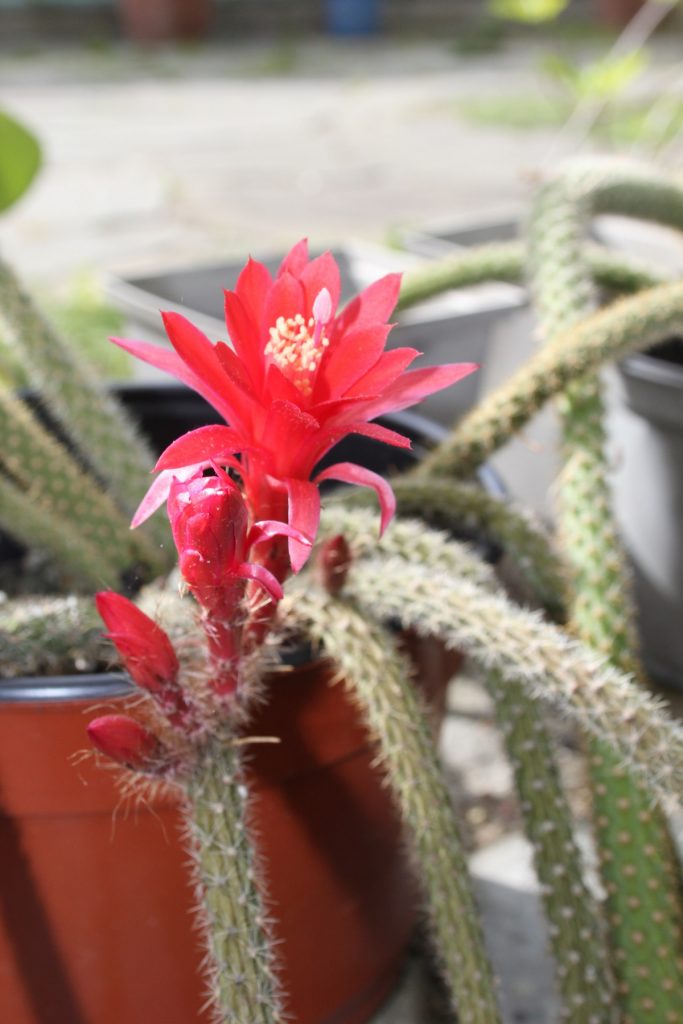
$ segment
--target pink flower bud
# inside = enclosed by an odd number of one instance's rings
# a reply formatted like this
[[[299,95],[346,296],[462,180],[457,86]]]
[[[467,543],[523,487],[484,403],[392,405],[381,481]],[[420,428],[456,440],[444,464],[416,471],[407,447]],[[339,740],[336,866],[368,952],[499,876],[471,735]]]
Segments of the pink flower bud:
[[[323,543],[318,553],[317,561],[321,583],[330,594],[335,595],[342,591],[351,563],[351,553],[348,543],[343,535],[336,535]]]
[[[127,715],[111,714],[95,719],[87,725],[87,733],[90,740],[97,749],[118,763],[130,769],[146,772],[159,772],[164,764],[163,749],[157,737],[138,722]]]

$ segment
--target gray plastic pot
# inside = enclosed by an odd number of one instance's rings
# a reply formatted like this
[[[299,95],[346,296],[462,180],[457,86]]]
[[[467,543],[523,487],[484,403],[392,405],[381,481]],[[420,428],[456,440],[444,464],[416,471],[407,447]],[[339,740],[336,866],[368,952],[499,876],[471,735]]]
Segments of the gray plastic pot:
[[[614,461],[614,488],[616,512],[625,546],[633,568],[642,652],[646,667],[653,679],[666,686],[683,689],[683,363],[666,359],[670,344],[657,351],[662,355],[642,354],[624,361],[614,384],[615,396],[611,411],[610,430]]]
[[[518,290],[505,285],[492,284],[485,287],[451,291],[397,315],[397,325],[390,334],[388,348],[414,347],[424,354],[417,364],[422,366],[471,360],[486,366],[492,330],[500,316],[519,305]],[[182,312],[213,340],[227,338],[223,314],[223,289],[233,288],[245,261],[241,259],[233,262],[163,271],[147,276],[109,279],[107,293],[127,317],[129,334],[146,340],[165,341],[159,309]],[[424,262],[417,256],[363,243],[348,243],[332,249],[342,274],[342,301],[346,301],[363,288],[387,273],[407,270]],[[481,386],[481,373],[470,376],[451,389],[430,397],[418,406],[419,412],[448,426],[476,403]],[[139,380],[158,378],[158,373],[140,364],[135,371]],[[260,258],[273,272],[277,269],[284,253]]]

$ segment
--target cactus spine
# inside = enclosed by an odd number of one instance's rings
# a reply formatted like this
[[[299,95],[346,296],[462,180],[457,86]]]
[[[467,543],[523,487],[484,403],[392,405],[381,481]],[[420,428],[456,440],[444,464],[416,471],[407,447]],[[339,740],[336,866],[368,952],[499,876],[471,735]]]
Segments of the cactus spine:
[[[317,643],[339,665],[371,733],[379,742],[378,756],[408,831],[408,842],[423,890],[430,922],[445,977],[451,989],[460,1020],[469,1024],[494,1024],[500,1020],[496,1002],[494,981],[484,949],[478,916],[470,884],[466,859],[435,753],[433,735],[419,701],[404,658],[399,655],[393,640],[381,627],[348,604],[327,597],[322,593],[298,594],[291,610]]]

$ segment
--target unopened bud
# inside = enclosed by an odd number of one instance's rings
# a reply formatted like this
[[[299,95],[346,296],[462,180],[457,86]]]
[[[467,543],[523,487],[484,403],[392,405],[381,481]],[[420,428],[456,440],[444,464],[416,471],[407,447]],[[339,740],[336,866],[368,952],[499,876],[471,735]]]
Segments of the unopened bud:
[[[351,563],[352,556],[349,546],[344,536],[340,534],[325,541],[319,550],[317,563],[322,584],[330,594],[335,595],[341,591],[345,583]]]
[[[97,749],[118,763],[130,769],[146,772],[159,772],[164,762],[162,745],[153,733],[131,717],[120,714],[113,714],[97,718],[88,724],[87,731],[89,739]]]

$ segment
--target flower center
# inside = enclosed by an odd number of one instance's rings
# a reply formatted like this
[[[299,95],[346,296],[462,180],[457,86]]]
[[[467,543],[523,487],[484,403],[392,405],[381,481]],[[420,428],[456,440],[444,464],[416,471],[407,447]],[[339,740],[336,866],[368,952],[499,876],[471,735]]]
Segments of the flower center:
[[[292,317],[278,317],[275,326],[269,329],[270,339],[263,350],[279,368],[291,383],[306,397],[310,397],[318,368],[325,350],[329,344],[329,340],[322,328],[321,322],[312,317],[307,320],[300,313]]]

